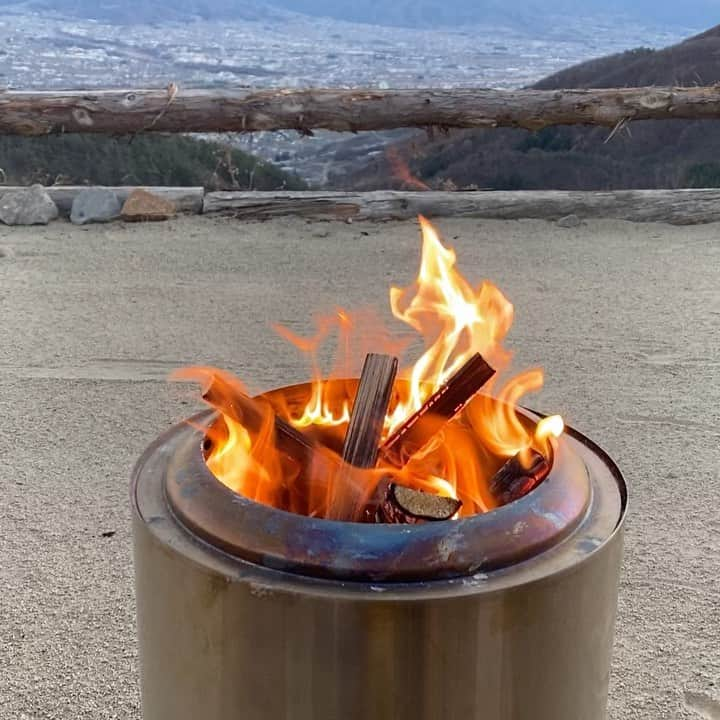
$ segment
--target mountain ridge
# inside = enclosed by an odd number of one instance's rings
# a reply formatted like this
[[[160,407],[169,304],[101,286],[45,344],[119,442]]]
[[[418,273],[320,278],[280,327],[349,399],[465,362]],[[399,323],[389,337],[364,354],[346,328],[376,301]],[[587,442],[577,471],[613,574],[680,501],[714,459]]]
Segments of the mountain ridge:
[[[676,44],[659,50],[647,48],[638,48],[581,63],[555,73],[535,83],[533,87],[537,89],[631,87],[642,87],[652,85],[667,85],[686,86],[711,84],[720,80],[720,24]]]

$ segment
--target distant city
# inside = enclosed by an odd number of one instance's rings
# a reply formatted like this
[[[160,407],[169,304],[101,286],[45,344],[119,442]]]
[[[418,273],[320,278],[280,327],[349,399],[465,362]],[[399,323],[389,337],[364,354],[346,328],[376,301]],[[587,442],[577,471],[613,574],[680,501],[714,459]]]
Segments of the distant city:
[[[327,18],[317,18],[286,12],[268,21],[204,21],[124,26],[4,8],[0,22],[0,87],[20,89],[163,86],[170,81],[193,86],[288,86],[460,87],[465,86],[509,87],[521,86],[578,61],[638,46],[660,47],[693,33],[694,28],[661,29],[600,18],[563,18],[551,35],[536,37],[504,26],[476,26],[453,30],[421,30],[348,23]]]
[[[671,44],[694,32],[696,28],[661,28],[609,18],[559,18],[537,37],[517,28],[494,25],[431,30],[365,25],[280,11],[260,20],[222,20],[123,25],[67,17],[15,7],[4,8],[0,23],[0,89],[59,89],[137,87],[163,87],[172,81],[183,87],[240,87],[366,86],[382,88],[425,87],[520,87],[579,61],[639,46],[658,47]],[[299,173],[311,183],[322,184],[328,164],[337,157],[338,137],[326,132],[311,140],[300,140],[295,133],[266,133],[229,139],[233,144]],[[349,143],[349,156],[378,151],[393,134],[375,133]]]

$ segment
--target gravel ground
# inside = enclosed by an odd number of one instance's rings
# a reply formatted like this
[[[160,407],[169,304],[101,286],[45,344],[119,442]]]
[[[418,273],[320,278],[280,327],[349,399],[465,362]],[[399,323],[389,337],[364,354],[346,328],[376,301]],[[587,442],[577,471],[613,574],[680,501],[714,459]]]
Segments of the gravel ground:
[[[328,224],[286,220],[257,224],[196,217],[156,225],[75,227],[60,222],[41,229],[0,229],[0,491],[0,719],[139,719],[130,526],[127,486],[131,466],[149,440],[196,407],[186,388],[165,384],[169,370],[187,363],[211,363],[237,370],[256,390],[300,380],[307,374],[300,358],[268,329],[273,320],[303,332],[314,310],[373,303],[386,308],[389,282],[408,283],[416,271],[419,245],[416,224]],[[519,367],[538,364],[547,369],[546,389],[530,403],[541,410],[557,412],[608,449],[625,472],[631,496],[609,713],[611,719],[720,718],[720,492],[720,246],[717,226],[676,227],[603,221],[568,230],[540,221],[492,222],[458,220],[439,223],[447,239],[457,248],[464,273],[472,279],[492,278],[516,304],[516,323],[510,337]]]

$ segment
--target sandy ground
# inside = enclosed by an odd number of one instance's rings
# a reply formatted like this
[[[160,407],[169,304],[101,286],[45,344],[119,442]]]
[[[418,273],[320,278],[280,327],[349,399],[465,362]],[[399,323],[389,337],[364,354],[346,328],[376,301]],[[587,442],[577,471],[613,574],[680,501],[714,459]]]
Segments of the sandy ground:
[[[0,719],[139,719],[128,484],[131,466],[149,440],[196,407],[187,389],[165,384],[166,373],[183,364],[202,362],[235,369],[257,390],[305,378],[304,361],[268,328],[272,320],[305,332],[312,311],[342,305],[386,304],[389,282],[408,283],[416,271],[419,243],[415,223],[337,225],[288,220],[246,225],[224,219],[188,218],[167,224],[78,228],[62,223],[39,229],[0,228]],[[541,410],[557,412],[606,447],[624,470],[630,486],[632,512],[628,527],[610,702],[610,719],[720,718],[720,450],[720,228],[594,222],[570,231],[540,221],[488,222],[442,221],[445,236],[457,248],[463,270],[472,279],[492,278],[515,303],[517,321],[509,339],[520,367],[538,364],[547,368],[546,390],[530,403]]]

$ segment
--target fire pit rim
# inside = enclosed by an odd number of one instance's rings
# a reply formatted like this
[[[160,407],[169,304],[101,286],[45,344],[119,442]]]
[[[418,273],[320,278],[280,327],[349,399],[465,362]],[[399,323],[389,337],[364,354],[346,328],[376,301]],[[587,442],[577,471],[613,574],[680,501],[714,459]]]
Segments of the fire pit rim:
[[[588,497],[573,523],[567,524],[552,538],[553,542],[543,544],[533,552],[520,557],[512,555],[503,562],[489,561],[478,554],[469,562],[466,553],[460,560],[452,555],[458,549],[452,545],[464,534],[460,530],[483,516],[416,526],[365,525],[309,518],[262,505],[236,494],[214,477],[205,464],[201,449],[201,431],[182,423],[164,434],[148,449],[133,473],[136,485],[145,462],[153,453],[162,452],[169,461],[177,460],[177,452],[169,452],[168,443],[179,433],[193,439],[184,443],[186,461],[188,447],[192,446],[195,465],[189,473],[187,467],[179,469],[186,484],[182,494],[190,495],[198,489],[191,487],[198,475],[209,485],[224,494],[230,508],[245,507],[245,518],[254,510],[271,519],[290,518],[295,525],[302,524],[307,529],[336,529],[345,543],[345,548],[332,545],[321,548],[316,560],[288,561],[286,551],[294,539],[294,535],[284,536],[283,552],[263,555],[240,555],[240,558],[275,570],[290,571],[297,575],[324,576],[334,580],[342,579],[363,582],[435,581],[444,578],[462,576],[466,579],[477,573],[513,565],[550,550],[554,543],[562,543],[585,519],[591,508],[592,496]],[[425,536],[438,542],[445,536],[445,557],[439,556],[435,546],[430,554],[431,564],[427,564],[427,557],[418,565],[392,568],[392,559],[397,556],[397,541],[410,538],[416,543]],[[355,561],[352,544],[347,545],[349,526],[356,526],[365,538],[380,538],[382,552],[375,556],[371,552],[365,565],[343,565],[349,556]],[[622,508],[616,524],[620,523],[626,504],[626,495],[620,471],[601,449],[575,431],[570,431],[575,439],[597,455],[612,475],[619,489]],[[523,515],[542,495],[541,486],[529,496],[491,513],[497,518],[505,515],[513,519],[512,526],[524,520]],[[178,517],[177,506],[171,509],[177,521],[191,534],[232,557],[238,557],[238,552],[231,552],[197,527],[188,526],[187,518]],[[204,411],[190,420],[203,425],[215,414],[211,411]],[[539,414],[528,411],[533,419],[539,419]],[[360,549],[367,552],[368,548],[360,541]],[[138,508],[136,496],[132,503]],[[165,489],[173,486],[164,482]],[[275,551],[278,546],[276,534]]]
[[[501,595],[509,589],[553,582],[567,575],[578,572],[601,553],[608,553],[623,532],[629,507],[627,485],[617,465],[600,447],[586,437],[575,431],[579,441],[593,452],[611,477],[619,498],[618,506],[608,510],[615,513],[615,521],[600,539],[589,547],[586,541],[597,529],[596,514],[591,506],[580,528],[564,542],[517,565],[470,576],[418,581],[400,582],[370,580],[350,582],[335,578],[317,577],[265,567],[229,554],[193,534],[177,522],[164,501],[164,493],[159,483],[140,483],[145,464],[157,461],[152,451],[160,449],[166,436],[175,430],[175,426],[155,440],[135,465],[130,486],[131,505],[135,524],[146,526],[160,549],[168,545],[198,568],[212,569],[231,582],[235,578],[244,578],[255,593],[278,592],[373,603],[457,600],[478,595]]]

